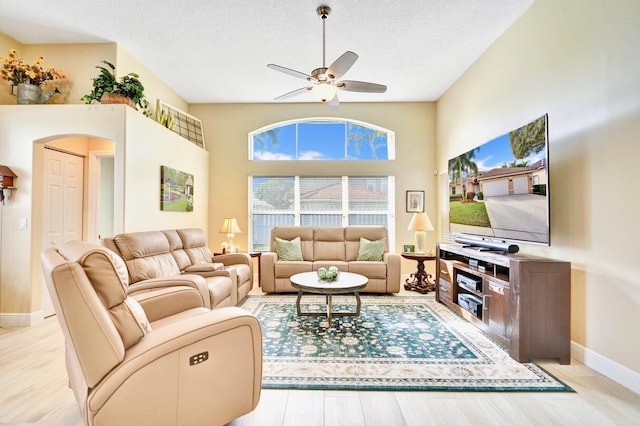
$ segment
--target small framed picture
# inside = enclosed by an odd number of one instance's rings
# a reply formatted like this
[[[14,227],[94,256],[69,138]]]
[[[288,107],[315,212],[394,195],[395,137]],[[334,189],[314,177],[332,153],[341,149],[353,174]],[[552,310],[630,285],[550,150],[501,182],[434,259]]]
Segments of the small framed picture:
[[[420,212],[424,212],[424,196],[425,192],[418,190],[410,190],[406,192],[406,212],[412,212],[410,213]]]
[[[415,246],[413,245],[403,245],[403,252],[406,253],[414,253],[415,251]]]

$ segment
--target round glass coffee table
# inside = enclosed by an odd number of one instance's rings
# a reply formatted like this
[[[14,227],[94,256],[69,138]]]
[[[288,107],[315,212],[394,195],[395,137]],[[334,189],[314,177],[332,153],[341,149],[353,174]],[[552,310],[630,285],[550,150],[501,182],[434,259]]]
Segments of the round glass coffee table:
[[[359,291],[365,288],[368,282],[368,278],[360,274],[345,272],[340,272],[337,279],[333,281],[324,281],[319,279],[315,271],[295,274],[290,277],[291,285],[298,290],[298,296],[296,302],[297,316],[326,316],[328,321],[328,326],[331,327],[333,316],[359,316],[361,305]],[[316,312],[302,312],[300,303],[303,293],[318,294],[326,295],[326,313]],[[348,294],[353,293],[356,299],[356,312],[332,312],[332,296],[338,294]]]

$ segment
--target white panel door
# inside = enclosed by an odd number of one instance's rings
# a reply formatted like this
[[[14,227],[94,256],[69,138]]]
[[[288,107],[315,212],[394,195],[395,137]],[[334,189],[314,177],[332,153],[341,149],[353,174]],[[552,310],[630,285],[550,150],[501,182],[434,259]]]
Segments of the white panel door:
[[[44,149],[44,162],[43,185],[44,191],[43,198],[43,234],[42,247],[56,247],[68,241],[75,240],[82,240],[83,208],[83,177],[84,173],[83,158],[78,156],[49,149]],[[42,306],[45,317],[54,313],[48,291],[43,279]]]

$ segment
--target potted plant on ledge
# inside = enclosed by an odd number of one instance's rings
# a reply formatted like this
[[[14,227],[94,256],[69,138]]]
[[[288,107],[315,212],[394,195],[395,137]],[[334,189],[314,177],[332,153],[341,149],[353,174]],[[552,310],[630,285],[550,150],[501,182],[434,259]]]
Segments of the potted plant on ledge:
[[[100,74],[93,81],[93,90],[88,94],[80,98],[88,104],[95,101],[105,104],[112,103],[126,104],[136,109],[140,107],[145,116],[150,116],[149,103],[144,94],[144,87],[139,79],[139,75],[135,73],[129,73],[117,79],[115,75],[115,66],[107,61],[101,61],[108,67],[102,66],[95,66],[100,70]]]

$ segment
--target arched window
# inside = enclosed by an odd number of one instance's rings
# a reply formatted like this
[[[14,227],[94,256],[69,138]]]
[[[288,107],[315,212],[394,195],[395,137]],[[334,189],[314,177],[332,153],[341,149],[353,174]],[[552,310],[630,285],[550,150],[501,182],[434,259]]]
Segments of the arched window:
[[[254,175],[249,177],[249,249],[256,251],[269,251],[270,233],[273,226],[384,226],[388,230],[390,247],[394,245],[395,231],[394,208],[395,202],[394,177],[375,172],[379,167],[372,167],[371,175],[345,176],[302,176],[288,173],[284,165],[277,176],[267,175]],[[273,124],[249,133],[249,159],[254,161],[283,160],[320,160],[331,161],[354,160],[395,160],[394,132],[371,124],[352,120],[329,118],[308,118]]]
[[[280,160],[391,160],[395,159],[395,149],[394,132],[371,124],[353,120],[330,118],[312,118],[278,123],[257,130],[249,134],[249,159],[257,161]]]

